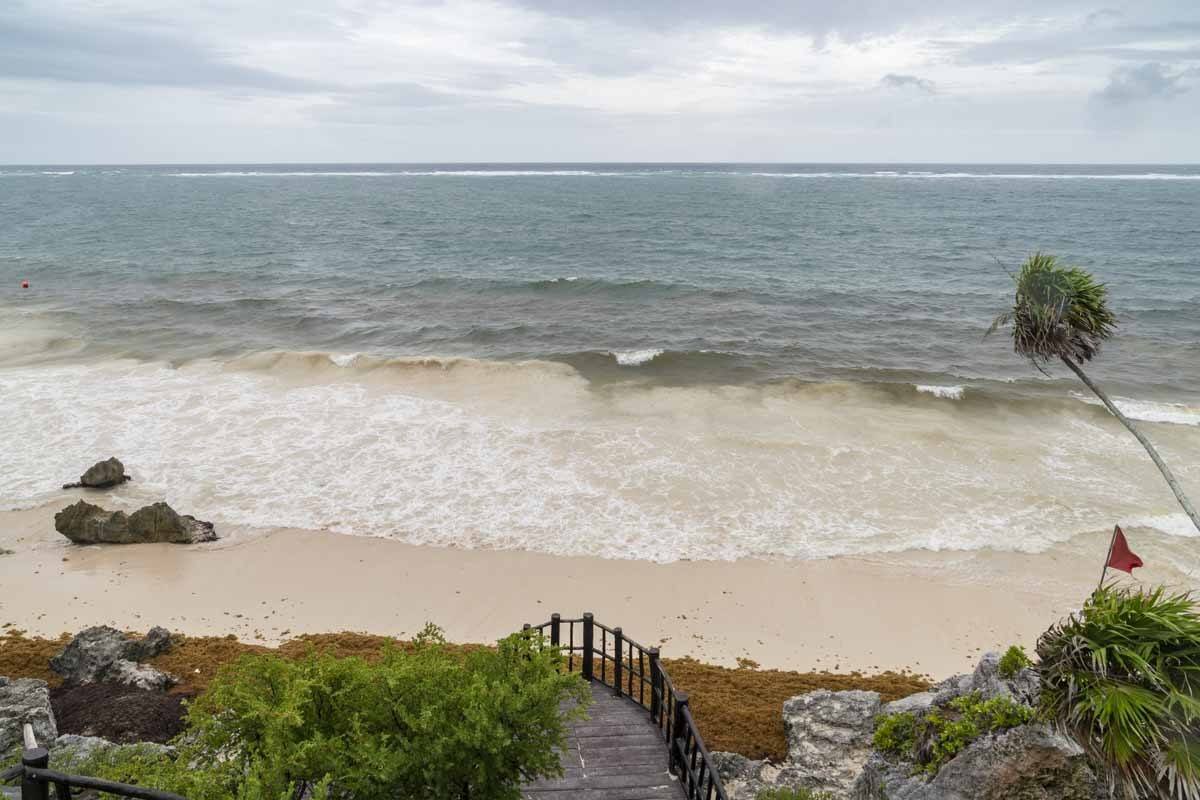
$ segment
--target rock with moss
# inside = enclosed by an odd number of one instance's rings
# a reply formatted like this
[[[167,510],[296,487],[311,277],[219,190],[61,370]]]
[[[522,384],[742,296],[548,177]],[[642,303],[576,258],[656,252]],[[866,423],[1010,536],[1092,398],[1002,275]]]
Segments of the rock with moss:
[[[81,500],[55,514],[55,529],[76,544],[193,543],[211,541],[217,538],[212,524],[187,515],[180,515],[165,503],[159,502],[142,508],[129,515],[122,511],[109,511]]]
[[[984,736],[971,743],[932,775],[918,769],[909,761],[894,761],[879,752],[874,753],[850,793],[851,800],[1105,800],[1110,797],[1105,784],[1078,744],[1041,724],[1027,724]]]
[[[58,735],[56,722],[50,702],[48,686],[45,681],[29,678],[10,679],[0,676],[0,755],[22,745],[24,724],[29,723],[39,744],[53,741]]]

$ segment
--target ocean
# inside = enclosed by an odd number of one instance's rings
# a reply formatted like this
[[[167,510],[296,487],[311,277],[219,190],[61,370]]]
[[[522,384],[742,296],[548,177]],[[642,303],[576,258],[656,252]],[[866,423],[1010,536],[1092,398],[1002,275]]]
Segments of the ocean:
[[[655,560],[830,557],[923,549],[1040,551],[1121,522],[1168,541],[1197,536],[1143,451],[1064,368],[1043,376],[1014,354],[1005,335],[983,336],[1012,298],[1011,272],[1036,249],[1054,253],[1107,281],[1121,328],[1089,371],[1145,427],[1194,497],[1200,494],[1200,166],[511,164],[441,165],[0,166],[0,508],[26,508],[50,501],[93,460],[117,454],[136,478],[128,498],[165,498],[181,511],[239,529],[292,527],[396,538],[412,543]]]

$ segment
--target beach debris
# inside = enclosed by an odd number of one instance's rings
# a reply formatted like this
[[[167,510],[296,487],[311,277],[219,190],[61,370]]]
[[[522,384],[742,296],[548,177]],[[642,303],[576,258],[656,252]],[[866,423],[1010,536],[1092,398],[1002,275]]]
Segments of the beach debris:
[[[81,500],[55,514],[55,527],[57,531],[78,544],[192,543],[212,541],[218,538],[212,524],[187,515],[180,515],[165,503],[159,502],[144,507],[128,515],[121,511],[109,511]]]
[[[106,626],[93,626],[74,636],[61,653],[49,660],[50,669],[62,677],[66,685],[73,686],[103,682],[114,683],[146,690],[163,690],[178,682],[176,678],[153,667],[137,662],[153,658],[170,647],[170,634],[165,628],[155,627],[142,639],[133,639],[113,628]]]
[[[124,466],[120,460],[114,457],[96,463],[85,471],[78,482],[63,485],[63,489],[84,488],[107,488],[121,484],[132,479],[125,472]]]
[[[22,289],[29,289],[30,285],[28,280],[22,280],[20,285]]]
[[[39,742],[54,740],[58,735],[56,722],[50,702],[49,690],[46,681],[30,678],[10,679],[0,676],[0,753],[6,753],[23,742],[23,724],[31,724],[34,735]]]

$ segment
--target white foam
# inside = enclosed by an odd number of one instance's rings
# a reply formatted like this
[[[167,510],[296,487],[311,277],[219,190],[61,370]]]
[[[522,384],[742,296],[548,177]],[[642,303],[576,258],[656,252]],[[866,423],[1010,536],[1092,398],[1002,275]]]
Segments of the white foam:
[[[961,399],[965,390],[965,386],[957,385],[946,386],[942,385],[916,385],[916,388],[919,392],[931,394],[939,398],[946,399],[957,400]]]
[[[664,353],[663,349],[645,349],[626,351],[613,351],[610,353],[615,359],[618,364],[622,366],[638,366],[649,362]]]
[[[478,362],[455,369],[337,369],[325,354],[313,355],[332,374],[265,370],[199,362],[178,368],[132,361],[0,367],[0,440],[8,444],[0,464],[0,508],[31,507],[64,496],[57,488],[97,458],[118,455],[136,479],[121,494],[142,502],[159,499],[223,526],[293,527],[388,537],[412,543],[654,560],[772,557],[811,558],[915,549],[1040,551],[1096,526],[1096,521],[1173,512],[1153,469],[1130,470],[1129,436],[1080,436],[1077,429],[1031,411],[1000,424],[984,424],[969,408],[949,418],[932,404],[895,403],[868,387],[845,385],[835,395],[820,387],[631,387],[593,393],[569,367]],[[1200,453],[1200,429],[1183,428],[1173,446],[1185,456]],[[512,402],[514,384],[539,397],[539,402]],[[1183,535],[1173,523],[1165,535]]]
[[[362,355],[358,353],[338,353],[329,355],[330,361],[337,366],[344,367],[351,365]]]
[[[57,176],[65,176],[74,175],[76,171],[44,171],[40,174],[46,175]]]
[[[1112,397],[1113,401],[1121,412],[1131,419],[1142,421],[1194,426],[1200,426],[1200,407],[1176,403],[1148,401],[1121,397]],[[1074,397],[1090,405],[1103,406],[1098,398],[1078,392],[1071,392]]]
[[[392,171],[229,171],[165,173],[169,177],[193,178],[208,177],[396,177],[414,176],[419,177],[442,176],[484,177],[522,177],[527,176],[572,177],[602,175],[621,175],[625,173],[607,173],[584,170],[394,170]]]
[[[1186,514],[1180,512],[1178,513],[1133,517],[1129,518],[1123,523],[1128,527],[1149,527],[1174,537],[1189,538],[1200,537],[1200,533]]]

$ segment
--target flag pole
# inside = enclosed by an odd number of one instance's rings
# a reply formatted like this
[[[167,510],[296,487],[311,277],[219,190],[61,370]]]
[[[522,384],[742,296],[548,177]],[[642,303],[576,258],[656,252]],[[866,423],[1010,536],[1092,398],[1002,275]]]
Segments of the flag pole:
[[[1107,552],[1101,577],[1096,592],[1103,588],[1103,583],[1106,576],[1107,569],[1111,558],[1113,548],[1115,543],[1115,539],[1119,526],[1115,525],[1113,532],[1110,538],[1110,544]]]

